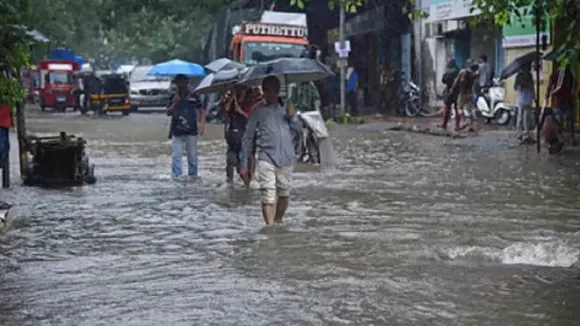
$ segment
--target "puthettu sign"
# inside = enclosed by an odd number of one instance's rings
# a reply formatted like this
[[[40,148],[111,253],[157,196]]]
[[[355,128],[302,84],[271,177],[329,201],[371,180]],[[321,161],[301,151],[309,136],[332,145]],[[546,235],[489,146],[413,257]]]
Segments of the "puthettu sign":
[[[303,38],[307,38],[308,34],[307,28],[305,27],[294,26],[290,25],[257,23],[248,23],[243,26],[244,35],[274,36],[291,37]]]

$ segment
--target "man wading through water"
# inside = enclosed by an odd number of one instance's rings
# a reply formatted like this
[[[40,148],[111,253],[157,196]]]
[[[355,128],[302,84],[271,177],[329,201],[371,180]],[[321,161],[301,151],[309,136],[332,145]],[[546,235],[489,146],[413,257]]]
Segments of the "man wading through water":
[[[293,166],[296,151],[301,133],[301,127],[297,119],[295,109],[290,105],[283,105],[279,97],[280,87],[280,80],[274,76],[267,76],[262,83],[263,101],[257,104],[252,110],[242,141],[240,172],[244,179],[248,179],[248,162],[251,155],[254,142],[256,140],[258,159],[258,181],[260,185],[263,218],[267,226],[277,223],[281,223],[289,203]]]
[[[185,146],[188,164],[188,175],[196,178],[198,174],[197,139],[197,135],[203,135],[205,127],[205,112],[202,107],[200,101],[190,91],[187,77],[183,75],[177,75],[175,79],[176,91],[167,110],[167,115],[172,117],[169,138],[172,139],[172,174],[174,178],[180,177],[182,173],[182,163],[183,147]]]

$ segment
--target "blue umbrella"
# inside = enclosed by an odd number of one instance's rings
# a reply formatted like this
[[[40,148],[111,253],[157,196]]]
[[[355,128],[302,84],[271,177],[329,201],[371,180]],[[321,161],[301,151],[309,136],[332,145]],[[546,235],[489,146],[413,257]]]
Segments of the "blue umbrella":
[[[149,76],[170,77],[174,77],[181,74],[190,77],[198,77],[200,78],[206,75],[204,68],[200,65],[177,59],[161,63],[156,65],[151,68],[147,74]]]

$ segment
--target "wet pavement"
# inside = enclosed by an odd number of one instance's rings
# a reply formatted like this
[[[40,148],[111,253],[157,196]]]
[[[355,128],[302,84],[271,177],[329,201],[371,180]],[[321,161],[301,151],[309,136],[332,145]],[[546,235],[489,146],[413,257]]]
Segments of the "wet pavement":
[[[98,184],[67,190],[47,190],[21,187],[18,183],[16,155],[12,155],[13,189],[0,191],[3,199],[15,204],[10,230],[0,235],[0,325],[444,325],[577,325],[580,318],[580,263],[580,165],[577,157],[537,155],[534,147],[516,147],[506,132],[497,131],[475,138],[453,139],[398,132],[386,132],[360,126],[333,126],[332,133],[338,160],[336,168],[321,171],[309,166],[296,167],[292,202],[285,225],[269,233],[263,232],[256,190],[245,190],[240,183],[232,188],[225,185],[223,130],[218,126],[208,127],[208,134],[200,139],[200,180],[173,181],[170,177],[170,155],[166,117],[160,114],[119,116],[96,119],[74,115],[30,113],[28,128],[41,134],[65,130],[88,138],[91,161],[97,165]]]

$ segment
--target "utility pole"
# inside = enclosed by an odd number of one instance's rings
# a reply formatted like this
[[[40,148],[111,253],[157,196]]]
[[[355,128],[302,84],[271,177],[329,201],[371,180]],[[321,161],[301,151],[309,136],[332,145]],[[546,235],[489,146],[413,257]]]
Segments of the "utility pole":
[[[540,54],[540,38],[542,11],[540,7],[540,0],[535,0],[535,14],[536,22],[535,20],[536,30],[536,54],[535,63],[536,69],[535,73],[536,77],[536,92],[535,100],[536,110],[539,110],[540,113],[536,130],[536,140],[537,152],[540,153],[540,137],[542,125],[544,120],[542,115],[543,111],[540,107],[540,65],[541,61]]]
[[[346,79],[345,81],[347,58],[339,58],[340,70],[340,115],[345,114],[346,90]],[[340,46],[341,50],[345,48],[345,37],[344,33],[345,23],[345,12],[346,0],[339,0],[339,36]]]
[[[419,33],[419,41],[415,43],[419,45],[418,49],[415,49],[419,52],[418,57],[418,61],[419,71],[418,69],[419,88],[420,92],[419,97],[419,105],[421,112],[424,108],[423,97],[425,85],[423,81],[423,69],[422,54],[423,24],[423,18],[420,16],[418,25]],[[422,0],[419,0],[415,9],[423,10],[423,5]]]

